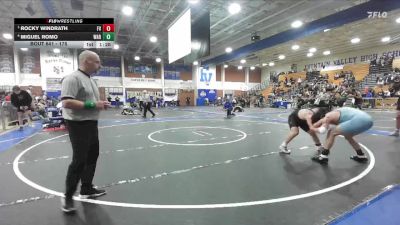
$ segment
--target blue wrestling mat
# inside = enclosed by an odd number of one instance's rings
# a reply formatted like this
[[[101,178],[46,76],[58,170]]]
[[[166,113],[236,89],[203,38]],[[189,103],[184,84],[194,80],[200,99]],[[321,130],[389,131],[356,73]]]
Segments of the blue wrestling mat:
[[[400,219],[399,215],[400,209],[400,185],[388,186],[384,191],[368,201],[363,203],[355,208],[329,223],[329,225],[396,225],[400,224]]]

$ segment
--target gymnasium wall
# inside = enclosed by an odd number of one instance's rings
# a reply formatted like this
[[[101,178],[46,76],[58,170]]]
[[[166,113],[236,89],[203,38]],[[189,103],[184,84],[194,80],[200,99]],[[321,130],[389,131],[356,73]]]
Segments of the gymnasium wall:
[[[297,64],[298,72],[304,71],[304,68],[313,68],[319,70],[321,70],[323,66],[327,67],[331,66],[349,64],[354,64],[369,63],[370,59],[378,57],[385,55],[390,52],[396,57],[400,57],[400,44],[382,44],[381,46],[353,51],[351,51],[341,54],[336,54],[333,52],[328,56],[323,56],[322,53],[323,49],[318,49],[317,53],[313,57],[309,58],[305,56],[306,53],[304,53],[304,57],[297,61],[292,62],[288,63],[284,61],[286,60],[276,62],[274,67],[267,66],[262,68],[263,80],[272,73],[289,72],[292,64]]]
[[[78,69],[78,55],[82,50],[63,49],[60,54],[53,53],[51,49],[29,49],[29,51],[25,52],[9,47],[1,50],[0,77],[3,85],[11,85],[19,84],[23,86],[31,86],[40,87],[44,90],[56,91],[60,89],[61,79],[66,75]],[[193,71],[191,66],[187,69],[171,69],[170,65],[166,65],[162,69],[160,64],[148,59],[141,59],[140,62],[130,58],[123,58],[115,54],[108,55],[100,54],[100,58],[102,63],[102,67],[98,73],[92,77],[100,87],[119,87],[145,89],[163,89],[163,84],[161,74],[164,68],[164,88],[187,89],[193,89],[195,85]],[[245,69],[239,70],[235,67],[231,66],[225,69],[222,64],[215,67],[215,82],[212,88],[219,90],[233,90],[242,91],[247,90],[261,82],[261,69],[257,69],[253,71],[249,70],[248,82],[246,82]],[[222,75],[224,69],[225,71],[225,80],[222,82]],[[14,63],[15,53],[19,59]]]

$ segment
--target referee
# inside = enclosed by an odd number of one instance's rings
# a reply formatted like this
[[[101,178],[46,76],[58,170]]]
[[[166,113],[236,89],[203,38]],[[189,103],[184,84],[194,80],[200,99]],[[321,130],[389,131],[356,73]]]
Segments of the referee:
[[[144,106],[144,111],[143,118],[146,118],[147,111],[149,111],[152,115],[153,119],[155,117],[155,113],[151,110],[152,103],[153,103],[151,98],[149,94],[148,94],[146,90],[144,90],[143,93],[143,99],[142,99],[144,103],[143,102]]]
[[[79,198],[94,198],[105,194],[105,191],[94,188],[92,183],[95,172],[97,159],[99,155],[98,122],[99,112],[106,109],[110,103],[106,101],[100,101],[98,88],[95,82],[90,76],[96,72],[101,68],[99,56],[94,52],[86,50],[79,55],[79,68],[78,70],[63,78],[61,97],[64,109],[63,116],[66,121],[73,152],[72,157],[72,161],[68,168],[66,179],[66,187],[65,198],[61,198],[62,202],[62,210],[67,213],[73,212],[77,209],[74,208],[73,196],[77,188],[78,183],[81,182],[80,194]]]

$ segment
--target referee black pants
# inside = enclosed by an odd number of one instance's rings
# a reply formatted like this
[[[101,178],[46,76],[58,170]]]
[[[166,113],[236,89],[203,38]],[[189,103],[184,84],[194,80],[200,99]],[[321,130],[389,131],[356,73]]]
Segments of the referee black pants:
[[[95,172],[97,160],[99,155],[98,123],[97,121],[74,121],[66,120],[66,124],[69,132],[69,137],[71,142],[73,153],[72,157],[72,161],[68,168],[66,179],[66,187],[65,198],[72,198],[77,188],[79,181],[81,181],[81,190],[90,190],[92,187],[92,183]]]
[[[144,115],[143,115],[145,118],[148,110],[154,117],[155,115],[155,114],[151,109],[151,107],[152,103],[150,102],[146,102],[144,106]]]
[[[141,112],[144,106],[144,102],[143,101],[139,101],[139,107]]]
[[[232,109],[227,109],[227,117],[231,116],[232,114]]]

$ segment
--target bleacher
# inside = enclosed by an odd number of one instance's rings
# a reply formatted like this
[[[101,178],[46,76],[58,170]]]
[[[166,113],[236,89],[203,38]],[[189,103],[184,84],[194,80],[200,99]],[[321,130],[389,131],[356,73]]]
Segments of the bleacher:
[[[340,78],[335,80],[335,74],[340,74],[342,71],[348,74],[350,71],[354,76],[358,89],[362,92],[366,86],[373,88],[376,94],[383,90],[384,92],[389,90],[389,85],[377,86],[376,83],[377,76],[382,74],[377,74],[376,71],[382,71],[378,70],[379,66],[371,66],[367,63],[363,63],[361,64],[349,64],[344,66],[343,69],[323,71],[322,72],[316,71],[305,73],[306,72],[292,73],[279,76],[280,86],[275,88],[278,89],[279,93],[288,93],[291,88],[286,86],[285,81],[284,83],[286,77],[289,81],[292,77],[296,84],[299,77],[304,81],[308,81],[312,82],[315,78],[320,79],[321,74],[323,78],[325,74],[328,74],[328,83],[339,85],[344,81],[344,78]],[[394,109],[396,106],[397,98],[380,97],[376,97],[372,100],[374,101],[375,108],[380,109]],[[274,85],[271,83],[268,87],[264,88],[261,92],[264,97],[268,97],[274,90]],[[400,68],[400,58],[393,60],[393,66],[399,68]],[[371,100],[365,99],[365,103],[370,103]],[[390,71],[394,70],[391,67],[389,70]]]
[[[344,70],[347,71],[351,71],[355,77],[356,82],[357,81],[360,81],[364,79],[369,73],[369,65],[368,63],[365,63],[361,64],[349,64],[344,66]]]
[[[396,58],[395,58],[392,63],[392,68],[400,68],[400,57]]]
[[[295,79],[296,82],[298,78],[302,78],[300,79],[305,80],[306,78],[306,72],[298,72],[296,73],[290,73],[285,75],[285,76],[281,76],[279,77],[279,81],[284,81],[285,79],[286,76],[289,81],[290,77],[291,78]]]
[[[272,86],[268,86],[267,88],[262,91],[262,94],[264,97],[268,97],[272,92],[273,91],[273,87]]]
[[[344,69],[341,69],[337,70],[332,70],[320,72],[325,75],[326,73],[328,76],[328,82],[333,84],[338,85],[342,82],[343,82],[344,78],[340,78],[335,80],[335,74],[339,74],[343,71],[345,71]]]
[[[338,85],[342,82],[343,82],[344,78],[340,78],[335,80],[335,74],[339,74],[343,71],[346,72],[350,72],[350,70],[355,77],[356,82],[358,81],[362,81],[369,73],[369,64],[365,63],[361,63],[363,64],[350,64],[344,65],[343,69],[332,70],[322,71],[321,74],[326,75],[324,74],[328,74],[328,82],[333,84]]]
[[[367,75],[361,83],[360,82],[359,88],[363,88],[367,87],[370,88],[374,88],[377,84],[376,80],[379,75],[379,74],[372,73],[368,75]]]
[[[369,73],[362,81],[359,86],[361,88],[366,88],[364,87],[373,88],[376,92],[376,89],[380,89],[377,85],[377,78],[379,77],[383,77],[386,75],[390,74],[393,70],[393,68],[400,68],[400,58],[396,58],[398,59],[394,59],[392,63],[385,64],[385,66],[384,67],[373,64],[372,63],[369,67]],[[387,87],[383,87],[384,90],[388,89],[388,85]]]
[[[355,77],[355,80],[360,82],[361,81],[368,75],[369,71],[369,64],[365,63],[361,63],[363,64],[348,64],[343,67],[343,69],[335,70],[329,70],[321,72],[322,75],[328,74],[328,82],[332,84],[339,85],[342,81],[343,83],[344,78],[342,78],[335,80],[334,78],[336,73],[341,73],[342,71],[346,71],[350,72],[351,71]],[[299,77],[304,81],[306,78],[306,72],[297,72],[299,73],[294,73],[288,74],[279,77],[279,81],[283,81],[284,81],[286,76],[289,81],[291,79],[289,78],[294,78],[296,82]],[[284,82],[282,82],[279,88],[282,91],[287,92],[289,88],[285,86]],[[319,73],[315,72],[312,72],[312,76],[308,76],[308,79],[311,79],[316,76],[319,76]],[[266,97],[268,96],[263,93],[268,94],[270,94],[273,88],[271,88],[270,91],[266,91],[262,93]]]
[[[299,77],[300,79],[301,77],[302,81],[306,80],[306,72],[296,72],[298,73],[293,73],[287,74],[283,76],[284,75],[279,76],[279,81],[284,81],[281,84],[280,88],[285,90],[286,92],[288,88],[287,89],[286,84],[284,84],[285,79],[287,76],[288,82],[291,78],[294,79],[294,80],[296,84]]]
[[[384,91],[388,91],[389,89],[389,85],[382,85],[384,86],[379,87],[381,86],[374,86],[373,88],[376,93],[377,93],[382,90]]]

